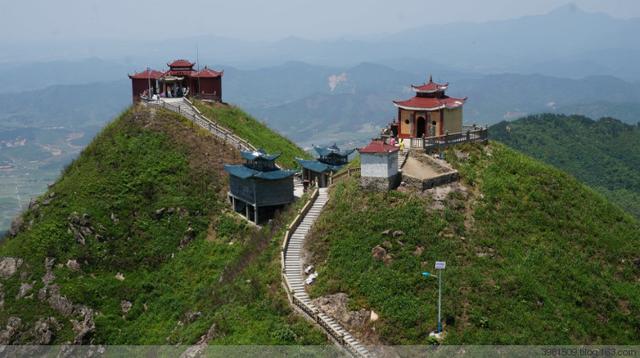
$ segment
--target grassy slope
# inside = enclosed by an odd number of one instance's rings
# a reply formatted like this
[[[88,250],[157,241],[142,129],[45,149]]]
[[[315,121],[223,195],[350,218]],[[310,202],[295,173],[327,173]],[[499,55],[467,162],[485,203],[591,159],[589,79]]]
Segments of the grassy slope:
[[[53,271],[62,293],[75,303],[82,303],[100,312],[95,319],[96,331],[90,339],[96,343],[123,344],[160,344],[193,343],[215,323],[216,327],[213,343],[234,344],[262,344],[323,343],[322,335],[292,313],[280,288],[278,239],[283,222],[291,219],[293,212],[284,213],[273,225],[258,231],[227,211],[225,202],[226,178],[222,171],[222,163],[239,161],[239,153],[216,142],[215,138],[175,114],[160,111],[153,118],[146,110],[134,109],[125,113],[106,128],[86,149],[47,193],[39,199],[40,208],[26,212],[23,219],[34,222],[14,238],[6,238],[0,247],[0,256],[17,256],[26,260],[20,272],[2,283],[5,294],[4,310],[0,311],[0,322],[5,323],[10,316],[21,317],[26,331],[40,317],[55,316],[63,325],[62,331],[56,333],[55,343],[73,340],[70,319],[78,317],[63,317],[37,298],[15,299],[21,282],[35,282],[35,292],[42,287],[45,257],[53,257],[62,264],[75,258],[81,265],[80,272],[74,272],[61,265],[56,265]],[[92,235],[80,246],[68,229],[68,218],[72,212],[89,214],[91,224],[104,239],[101,243]],[[196,232],[195,239],[182,249],[178,249],[189,225]],[[183,208],[180,212],[156,218],[154,211],[162,207]],[[129,313],[123,314],[120,305],[124,299],[134,303]],[[199,311],[203,314],[189,323],[185,319],[190,313]],[[50,205],[42,205],[43,198],[56,192]],[[117,272],[124,274],[124,282],[114,278]],[[30,342],[26,334],[15,342]],[[112,212],[118,219],[117,223],[110,218]]]
[[[222,125],[230,129],[237,135],[248,141],[257,148],[262,148],[271,153],[281,152],[282,154],[278,161],[282,165],[288,168],[293,168],[297,166],[295,157],[308,158],[309,154],[294,144],[294,143],[258,121],[237,107],[195,101],[194,103],[199,110],[207,117],[213,119]]]
[[[443,212],[429,209],[430,197],[407,193],[364,193],[353,179],[340,183],[332,190],[329,204],[314,228],[311,248],[320,274],[312,294],[317,295],[346,291],[352,299],[352,306],[374,309],[382,317],[374,326],[384,342],[392,344],[426,343],[428,332],[435,329],[437,293],[436,280],[421,278],[421,271],[433,271],[434,260],[447,260],[447,268],[444,275],[443,309],[447,334],[446,343],[502,344],[639,343],[640,339],[640,286],[640,247],[638,222],[568,175],[498,144],[492,143],[489,152],[475,146],[465,147],[472,159],[455,163],[473,195],[467,199],[460,193],[449,194]],[[377,245],[387,246],[393,260],[388,266],[372,258],[371,249]],[[396,240],[380,234],[387,229],[404,231],[405,235]],[[417,246],[425,247],[421,255],[413,254]]]
[[[511,122],[502,122],[493,126],[490,131],[492,138],[500,141],[533,157],[563,169],[602,193],[629,212],[640,218],[640,145],[640,127],[626,124],[614,119],[606,118],[595,121],[582,116],[571,116],[543,114],[524,118]]]

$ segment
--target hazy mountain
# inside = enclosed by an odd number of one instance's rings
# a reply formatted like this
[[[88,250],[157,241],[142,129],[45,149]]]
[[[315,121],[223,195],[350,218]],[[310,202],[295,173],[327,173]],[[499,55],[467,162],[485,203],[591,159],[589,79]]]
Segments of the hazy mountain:
[[[148,65],[160,65],[164,59],[179,57],[195,58],[197,52],[203,63],[216,64],[225,63],[254,68],[277,65],[289,61],[299,61],[336,67],[349,66],[368,61],[387,64],[414,73],[424,71],[410,59],[417,59],[422,67],[431,67],[449,75],[457,73],[498,73],[502,72],[537,73],[554,76],[578,78],[597,74],[611,75],[630,80],[640,80],[640,43],[636,38],[640,30],[640,19],[618,19],[602,13],[588,13],[573,5],[566,5],[546,14],[506,20],[477,23],[458,23],[430,25],[407,30],[392,34],[382,34],[331,40],[313,40],[291,37],[271,42],[247,41],[214,36],[199,36],[147,41],[127,39],[84,42],[6,44],[0,61],[15,61],[29,58],[39,60],[55,58],[60,60],[93,57],[116,61],[142,68]]]

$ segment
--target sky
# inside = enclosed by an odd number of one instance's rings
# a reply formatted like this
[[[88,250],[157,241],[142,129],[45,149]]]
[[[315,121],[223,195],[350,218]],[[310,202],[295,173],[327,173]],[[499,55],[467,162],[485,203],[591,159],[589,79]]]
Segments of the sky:
[[[224,1],[207,0],[0,0],[0,41],[11,43],[38,40],[52,40],[67,41],[93,39],[125,39],[134,38],[146,40],[157,38],[176,38],[205,35],[214,35],[246,40],[275,40],[291,36],[313,39],[330,39],[390,33],[424,25],[458,22],[480,22],[543,14],[568,3],[568,0],[458,0],[454,2],[438,0],[231,0]],[[585,11],[606,13],[619,18],[640,17],[640,0],[575,0],[575,4]]]

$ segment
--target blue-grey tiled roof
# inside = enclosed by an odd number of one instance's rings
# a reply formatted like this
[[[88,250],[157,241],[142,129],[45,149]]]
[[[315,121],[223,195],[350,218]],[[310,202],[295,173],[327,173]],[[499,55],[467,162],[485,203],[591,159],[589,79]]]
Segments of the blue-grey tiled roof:
[[[255,170],[245,166],[246,165],[225,165],[224,167],[227,172],[231,175],[235,176],[242,179],[253,178],[268,180],[277,180],[286,178],[294,175],[296,172],[292,170],[283,170],[261,171]]]
[[[280,153],[276,154],[268,154],[262,149],[260,149],[256,151],[241,151],[241,156],[246,160],[250,160],[263,159],[269,161],[273,161],[278,158],[281,154]]]
[[[335,143],[334,145],[327,147],[322,147],[313,145],[314,150],[317,152],[320,157],[325,157],[331,155],[335,155],[345,157],[349,155],[355,151],[355,149],[345,150],[340,150]]]
[[[296,158],[296,161],[304,168],[310,170],[314,172],[322,173],[331,171],[335,172],[344,166],[342,165],[332,165],[324,163],[314,160],[307,160]]]

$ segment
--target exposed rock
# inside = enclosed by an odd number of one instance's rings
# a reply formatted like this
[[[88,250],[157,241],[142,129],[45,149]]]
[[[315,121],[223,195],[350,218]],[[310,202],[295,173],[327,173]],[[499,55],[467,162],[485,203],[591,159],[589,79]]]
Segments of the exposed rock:
[[[32,290],[35,283],[35,281],[30,284],[28,283],[22,283],[19,289],[19,291],[16,297],[16,300],[23,298]]]
[[[94,315],[94,311],[87,307],[81,305],[79,312],[83,318],[82,317],[82,321],[70,320],[73,326],[73,331],[77,334],[74,338],[74,344],[86,344],[91,333],[95,332],[95,325],[93,317]]]
[[[125,279],[124,275],[122,273],[118,272],[115,276],[116,279],[120,281],[124,281]]]
[[[640,257],[638,258],[633,261],[637,269],[640,270]]]
[[[371,252],[374,259],[379,260],[383,260],[384,258],[387,254],[387,250],[382,247],[378,245],[373,248]]]
[[[164,214],[166,210],[166,208],[162,207],[164,208],[157,209],[154,214],[154,217],[157,219],[161,219]]]
[[[324,312],[348,327],[360,328],[368,322],[372,314],[367,310],[363,309],[356,311],[348,311],[348,296],[344,293],[338,293],[336,294],[320,297],[314,300],[312,302]]]
[[[381,234],[386,236],[390,235],[391,231],[391,229],[387,229],[382,232],[381,233]]]
[[[175,214],[173,213],[177,210],[173,207],[171,207],[167,209],[166,213],[170,215],[173,214]]]
[[[377,260],[382,261],[386,264],[390,263],[392,259],[391,255],[388,254],[386,249],[385,249],[379,245],[376,245],[372,250],[372,257]]]
[[[392,249],[393,246],[391,242],[387,240],[385,240],[382,244],[383,247],[388,250]]]
[[[40,345],[47,345],[51,343],[55,337],[55,333],[61,329],[61,326],[54,317],[50,317],[45,319],[41,319],[37,321],[31,331],[33,338],[33,344]]]
[[[74,258],[73,260],[69,259],[66,264],[66,267],[71,270],[74,271],[79,271],[80,269],[80,264]]]
[[[180,247],[181,249],[188,245],[196,236],[196,234],[194,230],[191,226],[189,226],[180,242]]]
[[[110,215],[110,217],[111,221],[115,224],[119,222],[119,220],[117,216],[112,212]]]
[[[404,232],[400,230],[395,230],[397,231],[393,231],[392,236],[395,238],[402,236],[405,234]]]
[[[457,159],[460,160],[465,161],[469,159],[469,154],[458,150],[455,150],[454,153]]]
[[[8,318],[7,324],[5,329],[0,332],[0,345],[4,345],[11,344],[19,330],[22,326],[22,320],[18,317],[13,316]]]
[[[201,311],[197,311],[193,312],[194,311],[189,311],[185,314],[185,318],[184,320],[186,324],[191,323],[198,319],[202,314],[202,312]]]
[[[4,300],[5,296],[4,287],[0,282],[0,309],[3,309],[4,307]]]
[[[191,346],[184,351],[180,356],[180,358],[193,358],[202,356],[207,346],[209,341],[216,337],[216,326],[214,323],[209,329],[205,335],[201,336],[196,345]]]
[[[24,227],[24,221],[21,215],[16,216],[11,223],[8,233],[9,237],[15,237]]]
[[[73,234],[76,240],[79,244],[84,245],[87,238],[95,233],[95,230],[91,227],[90,220],[90,216],[85,213],[83,215],[79,215],[77,212],[73,212],[68,218],[68,226],[69,232]]]
[[[50,285],[48,289],[49,296],[47,300],[51,308],[52,308],[64,316],[70,316],[74,311],[74,305],[69,299],[64,296],[60,295],[60,291],[58,285]]]
[[[375,312],[372,310],[371,309],[370,314],[369,320],[373,322],[377,321],[379,319],[379,315]]]
[[[413,253],[414,256],[419,256],[423,253],[424,249],[424,247],[420,246],[416,246],[416,248],[414,252]]]
[[[23,261],[21,258],[7,257],[0,257],[0,277],[5,279],[9,278],[15,274],[20,266],[22,265]]]
[[[128,313],[131,308],[132,308],[132,304],[131,302],[126,300],[122,300],[121,303],[121,309],[124,314]]]
[[[55,262],[55,258],[51,258],[47,257],[46,259],[45,257],[45,274],[42,279],[43,282],[45,286],[46,286],[53,282],[55,278],[55,276],[52,271]]]

